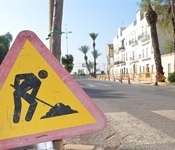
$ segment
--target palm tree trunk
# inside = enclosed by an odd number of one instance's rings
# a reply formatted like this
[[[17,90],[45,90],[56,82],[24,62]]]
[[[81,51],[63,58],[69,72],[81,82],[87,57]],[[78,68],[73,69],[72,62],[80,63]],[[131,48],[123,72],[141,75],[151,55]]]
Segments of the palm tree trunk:
[[[156,80],[155,85],[157,85],[158,80],[159,82],[163,82],[165,81],[165,77],[164,74],[161,60],[161,56],[159,47],[159,43],[157,33],[157,29],[156,25],[157,21],[157,15],[155,11],[154,12],[152,8],[149,4],[146,14],[146,19],[148,23],[150,26],[150,30],[151,34],[152,44],[154,51],[154,56],[156,68]]]
[[[86,65],[88,71],[90,76],[93,77],[93,74],[91,72],[89,67],[88,66],[88,62],[86,54],[84,58],[85,59]]]
[[[175,21],[173,16],[172,20],[173,32],[173,46],[174,60],[174,72],[175,70]]]
[[[94,56],[94,78],[96,78],[96,58]],[[95,47],[96,45],[94,40],[93,45],[93,49],[95,52]]]

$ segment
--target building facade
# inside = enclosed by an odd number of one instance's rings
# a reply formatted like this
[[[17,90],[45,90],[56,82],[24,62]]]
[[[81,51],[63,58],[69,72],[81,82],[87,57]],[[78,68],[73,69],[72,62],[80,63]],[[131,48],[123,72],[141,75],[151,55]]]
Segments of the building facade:
[[[106,65],[107,71],[106,70],[107,74],[114,74],[114,72],[111,72],[113,67],[114,67],[114,53],[113,48],[114,50],[113,45],[114,44],[107,44],[106,49],[106,57],[107,61]]]
[[[150,28],[147,23],[146,19],[143,14],[139,11],[136,14],[136,20],[128,26],[124,28],[124,27],[118,29],[118,32],[116,37],[114,37],[113,42],[113,58],[109,57],[113,60],[108,60],[107,64],[110,66],[109,73],[110,74],[129,74],[150,73],[154,73],[156,72],[155,68],[154,51],[152,45],[150,32]],[[164,69],[165,75],[167,78],[168,74],[168,73],[173,72],[174,55],[173,54],[170,54],[166,55],[162,55],[162,65]],[[169,34],[157,27],[158,38],[159,42],[159,46],[161,54],[162,54],[165,48],[166,42],[173,36]],[[108,49],[105,50],[108,51]]]

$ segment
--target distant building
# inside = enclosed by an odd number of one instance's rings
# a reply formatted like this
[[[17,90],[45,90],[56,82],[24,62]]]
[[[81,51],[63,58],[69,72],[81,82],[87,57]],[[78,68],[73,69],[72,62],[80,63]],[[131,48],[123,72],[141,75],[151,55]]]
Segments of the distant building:
[[[107,61],[106,65],[107,63],[106,69],[107,67],[107,72],[106,70],[107,74],[111,74],[110,73],[111,70],[114,66],[114,55],[113,44],[107,44],[106,49],[106,55]],[[114,72],[111,73],[112,75],[113,73]]]
[[[136,14],[136,19],[133,23],[126,27],[119,28],[117,36],[113,38],[113,46],[112,48],[111,44],[108,44],[106,49],[107,61],[107,67],[109,74],[123,74],[130,73],[128,74],[146,73],[150,72],[151,73],[156,72],[155,67],[154,55],[154,51],[152,45],[150,32],[150,28],[147,23],[146,19],[143,14],[139,10]],[[169,72],[173,72],[174,61],[174,57],[171,53],[167,55],[162,55],[162,65],[164,69],[165,75],[167,77]],[[157,30],[159,42],[159,46],[161,54],[163,53],[165,46],[166,42],[173,36],[169,34],[162,30],[157,26]],[[111,54],[111,51],[113,51],[113,54]],[[110,46],[111,48],[113,50],[110,50]]]

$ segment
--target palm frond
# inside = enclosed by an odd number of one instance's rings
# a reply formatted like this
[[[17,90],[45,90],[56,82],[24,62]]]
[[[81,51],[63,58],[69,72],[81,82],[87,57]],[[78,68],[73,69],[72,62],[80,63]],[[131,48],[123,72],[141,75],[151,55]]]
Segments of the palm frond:
[[[96,37],[97,39],[98,33],[89,33],[89,36],[93,39],[91,40],[95,41]]]
[[[85,45],[84,45],[79,48],[77,49],[79,50],[85,55],[86,55],[90,48],[89,46]]]
[[[92,55],[93,55],[94,59],[96,59],[102,54],[97,51],[99,50],[93,50],[95,51],[91,51]]]

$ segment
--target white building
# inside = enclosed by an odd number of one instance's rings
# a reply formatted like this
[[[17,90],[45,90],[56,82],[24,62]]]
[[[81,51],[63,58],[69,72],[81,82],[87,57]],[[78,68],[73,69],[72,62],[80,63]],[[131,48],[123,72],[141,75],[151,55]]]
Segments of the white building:
[[[106,64],[107,72],[106,70],[107,74],[115,74],[113,72],[111,73],[110,71],[112,67],[113,69],[114,65],[114,55],[113,48],[114,50],[113,45],[114,44],[107,44],[106,48],[106,52],[107,66]]]
[[[118,74],[122,73],[124,74],[128,73],[131,74],[146,73],[150,72],[151,73],[156,72],[155,67],[154,52],[152,46],[151,38],[150,33],[150,28],[147,23],[146,19],[143,14],[139,11],[136,14],[136,19],[133,23],[128,26],[124,28],[119,28],[118,30],[118,34],[113,40],[113,54],[114,52],[113,59],[113,64],[112,66],[112,61],[107,60],[109,61],[107,63],[110,68],[109,74]],[[173,62],[174,56],[169,54],[170,55],[163,55],[162,58],[162,65],[164,69],[165,75],[167,77],[169,72],[173,72]],[[163,52],[165,47],[165,43],[171,38],[172,38],[172,35],[168,34],[164,31],[157,27],[157,31],[159,40],[159,48],[161,53]],[[108,49],[105,50],[108,51]]]

